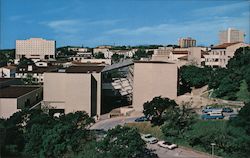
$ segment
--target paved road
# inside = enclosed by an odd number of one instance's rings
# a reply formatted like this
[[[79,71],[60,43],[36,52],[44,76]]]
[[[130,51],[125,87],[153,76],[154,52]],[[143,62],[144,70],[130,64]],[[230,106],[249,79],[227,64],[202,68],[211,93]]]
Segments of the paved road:
[[[160,158],[211,158],[211,156],[209,155],[193,151],[193,150],[180,147],[173,150],[170,150],[160,147],[156,144],[147,144],[148,149],[152,149],[159,157]],[[124,125],[125,123],[134,122],[134,120],[138,117],[116,117],[118,118],[113,118],[99,121],[92,126],[91,129],[102,129],[107,130],[113,128],[118,125]]]

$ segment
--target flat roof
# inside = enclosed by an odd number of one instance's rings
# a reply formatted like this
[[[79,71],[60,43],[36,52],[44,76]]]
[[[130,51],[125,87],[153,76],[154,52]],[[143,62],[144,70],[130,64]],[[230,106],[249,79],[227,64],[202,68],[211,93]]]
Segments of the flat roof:
[[[17,98],[28,93],[40,88],[42,87],[36,87],[20,86],[10,86],[8,87],[7,87],[0,89],[0,98]]]
[[[90,73],[94,72],[98,73],[102,71],[105,66],[70,66],[72,67],[68,67],[65,72],[68,73]]]
[[[134,61],[134,63],[152,63],[165,64],[174,64],[174,63],[163,61],[141,61],[137,60],[139,61]]]

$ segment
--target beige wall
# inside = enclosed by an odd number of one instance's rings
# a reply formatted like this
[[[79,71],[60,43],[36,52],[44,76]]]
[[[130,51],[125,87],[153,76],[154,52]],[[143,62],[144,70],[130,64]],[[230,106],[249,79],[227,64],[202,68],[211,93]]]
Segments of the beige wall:
[[[14,113],[18,111],[20,110],[18,109],[17,108],[17,99],[15,98],[0,98],[0,118],[8,118]]]
[[[91,106],[94,104],[91,104],[91,91],[95,90],[90,86],[93,84],[93,77],[96,81],[97,87],[96,98],[97,98],[96,102],[97,102],[97,114],[100,114],[100,90],[101,86],[100,79],[101,81],[100,73],[93,74],[83,73],[45,73],[44,78],[44,100],[45,102],[49,102],[51,106],[52,106],[59,109],[65,109],[65,113],[68,113],[76,111],[86,111],[88,114],[95,113],[94,111],[91,111]]]
[[[143,109],[143,104],[147,101],[151,101],[154,97],[158,96],[167,97],[173,99],[178,96],[177,95],[177,79],[178,75],[177,70],[177,66],[176,64],[164,63],[135,63],[134,66],[134,72],[133,93],[133,107],[134,107],[136,111],[142,111]]]
[[[27,58],[31,58],[42,59],[46,58],[44,56],[46,55],[53,56],[52,58],[55,58],[55,50],[56,46],[55,41],[49,40],[45,40],[41,38],[29,38],[31,39],[23,40],[16,40],[16,59],[20,59],[22,56],[23,55]],[[48,57],[50,58],[52,57]]]

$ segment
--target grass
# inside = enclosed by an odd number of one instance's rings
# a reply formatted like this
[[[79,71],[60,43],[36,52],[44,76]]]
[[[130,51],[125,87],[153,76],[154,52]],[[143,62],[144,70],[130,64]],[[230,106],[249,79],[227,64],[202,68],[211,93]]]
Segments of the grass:
[[[134,127],[138,129],[139,133],[148,134],[152,134],[152,135],[160,140],[165,140],[166,138],[162,132],[160,126],[151,126],[153,125],[149,122],[140,122],[136,123],[126,123],[126,126],[130,127]],[[205,149],[200,146],[197,146],[191,147],[187,141],[187,140],[180,138],[173,139],[169,138],[167,139],[171,141],[174,143],[178,144],[178,145],[183,147],[192,149],[197,151],[206,153],[210,154],[210,152],[205,150]],[[200,122],[209,123],[211,122],[205,121],[206,122],[202,121]],[[198,130],[202,130],[204,129],[200,129]]]
[[[248,103],[249,101],[250,103],[250,93],[247,88],[248,86],[245,80],[242,80],[241,84],[240,85],[240,90],[236,93],[237,99],[238,100],[243,101]]]
[[[155,137],[159,139],[160,139],[164,140],[165,138],[163,133],[162,132],[160,127],[158,126],[151,126],[153,125],[149,122],[142,122],[138,123],[127,123],[126,126],[130,127],[134,127],[138,129],[139,133],[148,134],[150,133],[151,134]]]

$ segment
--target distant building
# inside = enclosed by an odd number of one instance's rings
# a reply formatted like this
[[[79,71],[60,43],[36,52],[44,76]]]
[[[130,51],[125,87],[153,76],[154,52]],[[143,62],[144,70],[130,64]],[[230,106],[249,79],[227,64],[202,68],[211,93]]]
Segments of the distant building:
[[[241,42],[237,42],[235,43],[226,43],[215,46],[210,49],[212,50],[208,52],[208,55],[204,55],[205,59],[205,64],[206,66],[217,67],[226,67],[227,64],[230,59],[233,58],[235,51],[241,47],[246,47],[250,45]]]
[[[142,111],[143,109],[143,104],[148,101],[151,101],[153,98],[158,96],[167,97],[171,99],[175,99],[177,96],[178,73],[178,69],[176,64],[167,62],[157,61],[138,61],[134,63],[134,69],[133,90],[133,106],[136,111]]]
[[[59,66],[53,65],[55,66],[50,65],[46,65],[48,64],[43,62],[39,62],[35,64],[37,65],[29,65],[18,67],[16,71],[16,78],[27,78],[29,76],[33,78],[33,82],[36,83],[43,83],[44,81],[44,73],[46,72],[53,71],[57,70]]]
[[[199,66],[204,66],[205,64],[205,59],[204,55],[208,55],[208,48],[200,47],[191,47],[189,48],[188,49],[188,54],[187,59],[189,64]]]
[[[16,40],[16,59],[20,59],[23,57],[29,58],[32,59],[43,59],[41,60],[48,59],[54,59],[55,57],[56,42],[52,40],[47,40],[40,38],[29,38],[31,39],[23,40]]]
[[[72,66],[65,69],[60,69],[54,72],[46,72],[44,76],[44,105],[54,110],[62,111],[67,114],[68,113],[78,111],[85,111],[91,116],[100,115],[101,111],[101,72],[104,66]]]
[[[192,37],[189,37],[185,38],[180,38],[179,41],[179,46],[182,48],[195,47],[196,45],[196,40],[191,38]]]
[[[12,65],[6,65],[8,66],[1,67],[0,70],[0,78],[15,78],[16,68],[17,70],[16,66]]]
[[[0,92],[1,90],[0,97],[0,118],[8,118],[14,113],[19,111],[24,108],[30,108],[38,104],[42,99],[42,87],[36,86],[13,85],[11,84],[15,83],[14,84],[18,82],[18,80],[16,79],[6,79],[0,78]]]
[[[241,31],[236,29],[228,28],[228,29],[224,31],[220,31],[219,36],[219,42],[220,44],[227,43],[243,42],[244,42],[244,32]]]
[[[70,57],[70,59],[74,62],[84,63],[93,64],[100,64],[111,65],[111,59],[85,59],[81,57],[79,57],[73,56],[75,57]]]

